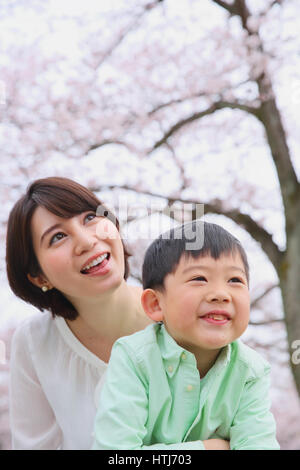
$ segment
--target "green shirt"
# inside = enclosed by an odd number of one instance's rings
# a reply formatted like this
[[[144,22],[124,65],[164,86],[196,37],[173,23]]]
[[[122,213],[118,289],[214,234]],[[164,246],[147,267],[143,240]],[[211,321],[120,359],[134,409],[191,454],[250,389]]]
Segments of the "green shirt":
[[[129,336],[120,338],[114,345],[108,367],[106,380],[103,386],[95,423],[95,440],[92,449],[127,449],[204,450],[203,440],[214,438],[230,440],[230,449],[280,449],[275,436],[276,428],[274,418],[270,411],[269,386],[270,366],[261,356],[238,340],[222,349],[214,365],[202,379],[199,375],[194,354],[180,347],[168,333],[163,325],[159,323],[149,326],[145,329]]]

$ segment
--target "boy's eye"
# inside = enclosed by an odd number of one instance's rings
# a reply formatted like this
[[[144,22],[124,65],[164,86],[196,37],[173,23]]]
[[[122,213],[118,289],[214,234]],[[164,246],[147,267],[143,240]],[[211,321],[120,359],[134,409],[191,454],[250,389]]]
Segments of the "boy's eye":
[[[240,278],[234,277],[230,279],[230,282],[237,282],[242,283],[243,282]]]
[[[194,281],[206,281],[206,278],[203,276],[199,276],[192,279]]]

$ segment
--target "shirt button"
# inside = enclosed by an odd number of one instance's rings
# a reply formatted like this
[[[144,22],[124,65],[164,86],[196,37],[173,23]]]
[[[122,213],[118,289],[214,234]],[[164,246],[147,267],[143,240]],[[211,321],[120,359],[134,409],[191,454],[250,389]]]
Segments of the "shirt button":
[[[168,366],[168,371],[171,373],[173,370],[173,366],[171,365]]]
[[[184,354],[183,352],[181,356],[183,360],[186,360],[187,357],[185,353]]]
[[[187,384],[186,390],[189,392],[193,390],[194,388],[194,386],[189,384],[188,386]]]

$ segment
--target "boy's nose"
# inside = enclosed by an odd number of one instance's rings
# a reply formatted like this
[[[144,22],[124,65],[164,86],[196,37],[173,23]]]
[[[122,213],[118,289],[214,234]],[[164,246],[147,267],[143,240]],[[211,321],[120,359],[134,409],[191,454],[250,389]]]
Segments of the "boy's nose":
[[[223,291],[219,290],[221,291],[216,291],[208,293],[206,297],[206,300],[209,302],[218,302],[220,303],[225,302],[229,302],[231,298],[229,294],[225,291]]]

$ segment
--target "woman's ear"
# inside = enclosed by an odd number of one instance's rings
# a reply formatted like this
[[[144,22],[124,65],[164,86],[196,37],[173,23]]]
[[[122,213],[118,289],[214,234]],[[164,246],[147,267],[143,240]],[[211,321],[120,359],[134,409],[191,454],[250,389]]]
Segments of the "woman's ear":
[[[161,300],[159,295],[158,292],[152,289],[147,289],[143,291],[141,298],[141,302],[145,312],[149,318],[151,318],[153,321],[158,322],[163,320],[163,315],[161,307]]]
[[[40,288],[47,287],[47,290],[50,290],[52,287],[48,281],[41,275],[39,275],[35,277],[30,274],[27,274],[27,277],[30,282],[36,286]]]

